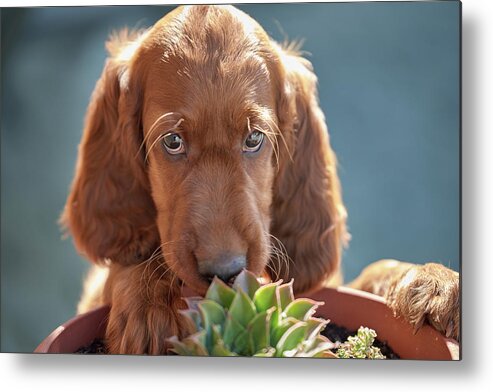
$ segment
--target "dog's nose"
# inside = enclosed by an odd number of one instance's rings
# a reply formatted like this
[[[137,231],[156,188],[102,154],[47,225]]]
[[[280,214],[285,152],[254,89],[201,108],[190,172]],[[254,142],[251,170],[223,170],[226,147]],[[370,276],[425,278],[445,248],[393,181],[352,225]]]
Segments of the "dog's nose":
[[[228,284],[232,284],[234,279],[246,266],[246,256],[242,255],[237,255],[223,254],[216,258],[199,261],[198,265],[200,274],[206,279],[211,282],[215,275],[216,276]]]

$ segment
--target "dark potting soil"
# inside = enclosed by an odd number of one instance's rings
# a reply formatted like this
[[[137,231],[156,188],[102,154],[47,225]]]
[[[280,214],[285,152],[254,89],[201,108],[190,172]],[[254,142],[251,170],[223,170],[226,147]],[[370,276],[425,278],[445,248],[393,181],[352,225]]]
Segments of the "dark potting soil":
[[[357,331],[351,331],[345,328],[330,322],[321,333],[333,342],[345,342],[349,336],[355,335]],[[107,354],[107,351],[104,340],[100,339],[95,339],[90,345],[83,347],[75,352],[79,354]],[[392,350],[385,342],[375,339],[373,346],[380,348],[381,352],[388,359],[399,359],[400,357],[392,351]]]
[[[92,343],[86,346],[80,348],[75,352],[78,354],[108,354],[107,349],[104,340],[100,339],[94,339]]]
[[[334,343],[338,342],[342,343],[346,341],[349,336],[353,336],[357,334],[357,331],[351,331],[343,327],[338,325],[331,322],[326,327],[321,333]],[[388,359],[401,359],[388,345],[384,340],[383,342],[378,339],[375,339],[373,345],[375,347],[379,348],[382,354]]]

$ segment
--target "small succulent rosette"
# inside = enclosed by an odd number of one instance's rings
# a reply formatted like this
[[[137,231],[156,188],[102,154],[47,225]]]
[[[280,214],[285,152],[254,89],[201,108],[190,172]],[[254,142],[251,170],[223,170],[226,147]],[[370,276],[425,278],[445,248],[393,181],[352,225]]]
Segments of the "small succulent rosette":
[[[198,356],[245,356],[268,357],[314,357],[333,358],[337,356],[330,350],[335,348],[334,344],[320,333],[330,321],[313,317],[317,307],[323,303],[304,298],[295,299],[293,293],[293,281],[282,285],[282,281],[261,285],[253,274],[245,270],[235,279],[231,288],[218,278],[214,278],[204,298],[198,297],[186,298],[189,308],[182,311],[192,330],[190,335],[181,340],[174,336],[168,340],[172,351],[179,355]]]
[[[379,348],[373,346],[376,336],[377,336],[375,331],[369,328],[361,326],[358,330],[356,335],[348,337],[347,341],[339,346],[337,353],[337,358],[348,359],[386,359]]]

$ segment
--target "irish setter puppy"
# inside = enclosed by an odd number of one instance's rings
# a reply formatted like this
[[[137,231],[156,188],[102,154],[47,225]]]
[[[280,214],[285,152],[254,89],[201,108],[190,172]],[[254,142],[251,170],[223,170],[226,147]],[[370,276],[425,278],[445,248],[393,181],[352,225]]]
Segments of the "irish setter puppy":
[[[311,292],[338,273],[342,247],[346,240],[346,212],[342,201],[335,156],[330,146],[324,116],[318,104],[316,78],[310,63],[291,49],[280,46],[250,17],[231,6],[184,6],[174,10],[149,29],[138,33],[124,32],[111,39],[107,45],[110,54],[89,105],[75,176],[61,221],[71,233],[78,251],[97,265],[88,278],[79,308],[80,313],[103,303],[111,303],[111,309],[106,337],[110,353],[141,354],[161,354],[166,352],[165,337],[178,334],[185,328],[178,310],[181,306],[181,289],[184,284],[199,293],[204,293],[214,275],[230,282],[244,267],[259,275],[266,274],[273,279],[294,279],[296,292]],[[371,266],[352,286],[388,297],[392,307],[418,327],[426,320],[451,336],[458,337],[458,275],[437,264],[416,265],[387,262]]]

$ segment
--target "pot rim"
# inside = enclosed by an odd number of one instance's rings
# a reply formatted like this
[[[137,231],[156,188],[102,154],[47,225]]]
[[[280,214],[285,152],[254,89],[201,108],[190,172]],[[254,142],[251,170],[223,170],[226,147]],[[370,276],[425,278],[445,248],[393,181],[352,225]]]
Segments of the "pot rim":
[[[311,294],[310,298],[325,302],[318,310],[323,317],[349,329],[358,329],[360,324],[353,321],[351,311],[358,313],[359,319],[366,320],[362,324],[367,327],[374,329],[377,333],[377,338],[382,341],[387,341],[394,351],[404,359],[455,360],[461,360],[460,344],[454,339],[448,338],[439,332],[430,325],[426,324],[416,331],[410,323],[401,317],[396,317],[384,298],[374,294],[343,286],[336,288],[324,288]],[[364,317],[368,312],[372,316]],[[331,304],[337,301],[337,305]],[[344,305],[348,301],[352,302]]]
[[[361,302],[359,309],[371,307],[372,311],[383,313],[378,318],[383,318],[392,325],[396,324],[396,329],[403,330],[414,341],[424,337],[440,346],[442,353],[448,352],[449,358],[432,358],[446,360],[460,360],[460,345],[456,340],[447,338],[430,326],[425,324],[413,337],[408,333],[413,329],[411,325],[402,319],[393,316],[392,311],[387,305],[383,297],[370,293],[347,287],[340,287],[336,288],[323,288],[311,294],[310,298],[327,302],[318,309],[323,313],[327,312],[327,318],[333,320],[337,325],[340,318],[351,317],[343,314],[336,315],[333,311],[326,309],[346,309],[345,305],[332,307],[327,298],[335,299],[339,302],[343,300]],[[110,305],[102,305],[86,313],[77,315],[58,327],[41,342],[33,352],[37,353],[74,353],[79,348],[91,343],[96,338],[104,336]],[[372,328],[377,331],[378,337],[382,339],[382,328]],[[371,328],[372,320],[362,323]],[[409,358],[405,356],[401,359],[419,359],[414,357]],[[339,324],[348,327],[344,322]]]
[[[108,313],[109,315],[110,305],[102,305],[85,313],[79,314],[70,319],[51,332],[37,347],[33,353],[76,353],[74,352],[85,344],[78,345],[71,350],[67,347],[75,344],[67,345],[66,342],[71,340],[76,341],[85,340],[88,344],[95,338],[99,336],[103,336],[106,328]],[[79,337],[80,340],[70,339],[75,336]],[[80,338],[81,336],[87,339]]]

